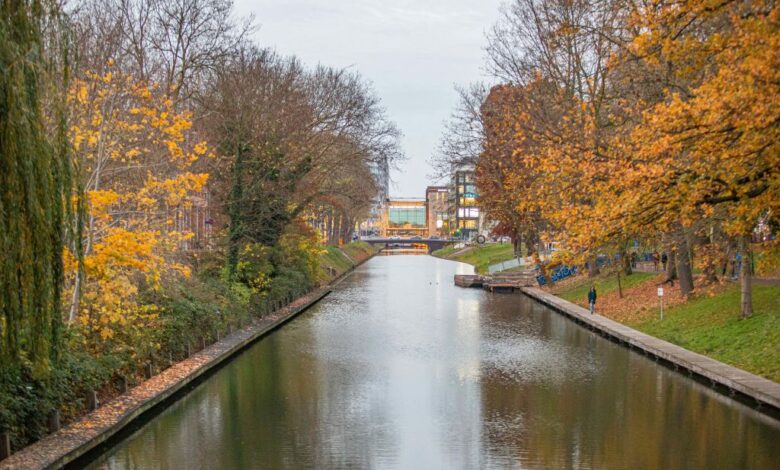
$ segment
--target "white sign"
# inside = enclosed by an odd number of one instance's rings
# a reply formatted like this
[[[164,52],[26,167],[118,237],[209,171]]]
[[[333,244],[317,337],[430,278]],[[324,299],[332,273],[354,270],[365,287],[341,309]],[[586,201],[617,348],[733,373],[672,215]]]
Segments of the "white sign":
[[[657,295],[660,297],[663,297],[664,293],[664,291],[663,287],[658,287],[657,291]]]

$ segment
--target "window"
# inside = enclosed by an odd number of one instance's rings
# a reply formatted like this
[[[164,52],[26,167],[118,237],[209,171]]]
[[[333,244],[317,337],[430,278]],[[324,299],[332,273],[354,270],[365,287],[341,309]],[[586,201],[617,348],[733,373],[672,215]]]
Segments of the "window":
[[[479,216],[479,209],[477,208],[464,208],[462,207],[458,209],[458,217],[462,219],[465,218],[478,218]]]
[[[392,228],[399,228],[407,226],[416,227],[425,227],[426,221],[426,210],[424,206],[392,206],[388,208],[388,214],[389,226]]]

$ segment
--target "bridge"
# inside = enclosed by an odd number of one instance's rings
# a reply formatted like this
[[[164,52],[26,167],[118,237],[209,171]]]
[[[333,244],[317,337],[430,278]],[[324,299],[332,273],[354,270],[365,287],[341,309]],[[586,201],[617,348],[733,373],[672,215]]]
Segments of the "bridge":
[[[384,245],[387,247],[410,247],[414,245],[426,245],[429,253],[445,247],[446,245],[460,242],[460,240],[432,239],[428,238],[425,239],[421,238],[416,239],[404,238],[363,238],[362,241],[375,245]]]

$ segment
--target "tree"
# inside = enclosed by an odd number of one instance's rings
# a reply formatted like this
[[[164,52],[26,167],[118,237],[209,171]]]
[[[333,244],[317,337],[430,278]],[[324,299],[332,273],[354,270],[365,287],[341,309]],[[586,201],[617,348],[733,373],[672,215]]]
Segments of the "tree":
[[[132,337],[144,334],[156,316],[156,308],[138,303],[140,287],[158,288],[165,273],[187,275],[190,268],[168,257],[190,234],[175,225],[175,218],[190,204],[189,197],[203,189],[208,175],[189,171],[192,164],[209,152],[205,142],[193,143],[187,139],[191,124],[191,113],[174,111],[172,101],[152,86],[109,68],[102,76],[88,71],[73,83],[70,94],[72,117],[70,136],[84,194],[87,215],[81,252],[75,243],[68,251],[69,269],[72,291],[68,320],[81,326],[97,352],[111,347],[112,342],[123,347],[141,344]],[[83,259],[84,269],[80,271],[72,260]]]
[[[60,14],[56,4],[36,1],[2,1],[0,5],[0,146],[0,249],[3,253],[0,271],[0,361],[4,366],[26,360],[31,361],[35,375],[43,376],[48,373],[52,358],[56,357],[60,316],[60,296],[63,279],[62,253],[68,212],[65,206],[72,188],[71,169],[64,132],[65,110],[55,88],[49,88],[50,83],[60,84],[67,81],[67,63],[60,55],[58,37],[52,37],[52,50],[45,50],[43,28],[50,21],[55,36],[61,33]],[[53,104],[53,135],[49,136],[43,104],[47,96]]]

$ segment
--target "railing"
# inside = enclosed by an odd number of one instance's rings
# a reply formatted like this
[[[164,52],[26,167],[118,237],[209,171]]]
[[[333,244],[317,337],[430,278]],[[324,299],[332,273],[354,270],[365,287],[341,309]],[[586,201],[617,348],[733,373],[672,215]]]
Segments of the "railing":
[[[499,263],[493,264],[488,266],[488,273],[492,274],[498,272],[517,267],[526,265],[526,260],[523,258],[517,258],[509,260],[503,261]]]

